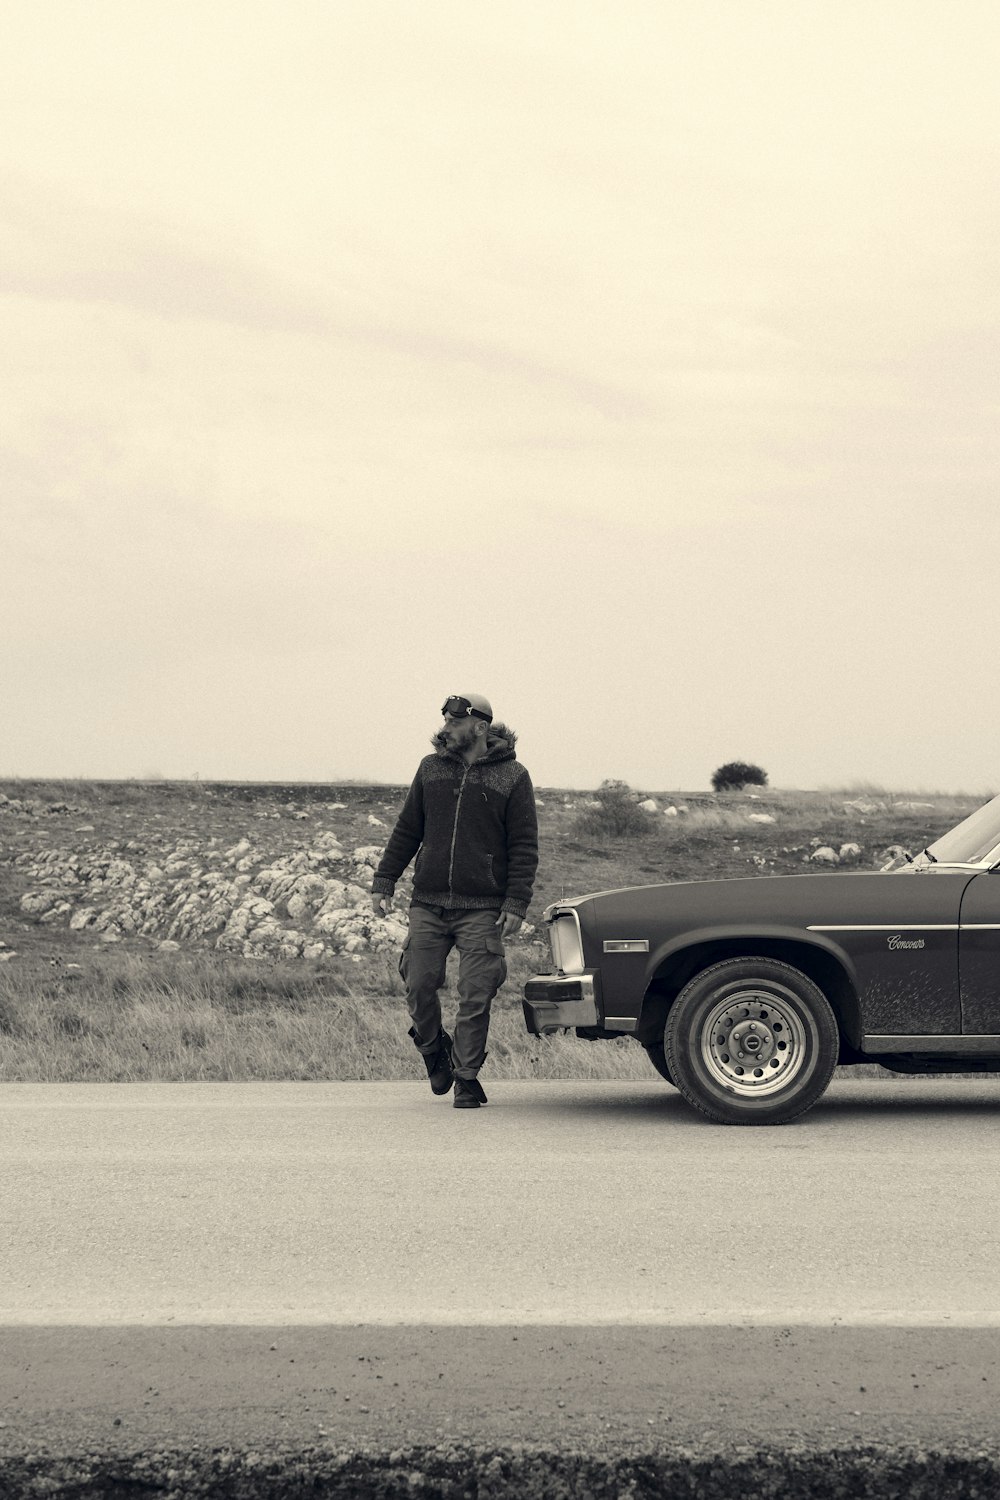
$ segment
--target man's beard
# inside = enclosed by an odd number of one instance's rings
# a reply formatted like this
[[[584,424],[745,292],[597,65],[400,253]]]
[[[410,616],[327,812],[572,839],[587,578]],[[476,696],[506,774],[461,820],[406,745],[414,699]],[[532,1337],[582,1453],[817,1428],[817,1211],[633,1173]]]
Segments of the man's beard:
[[[471,738],[466,731],[462,731],[457,734],[453,731],[443,729],[436,732],[431,738],[432,747],[440,754],[450,752],[462,753],[471,742]]]

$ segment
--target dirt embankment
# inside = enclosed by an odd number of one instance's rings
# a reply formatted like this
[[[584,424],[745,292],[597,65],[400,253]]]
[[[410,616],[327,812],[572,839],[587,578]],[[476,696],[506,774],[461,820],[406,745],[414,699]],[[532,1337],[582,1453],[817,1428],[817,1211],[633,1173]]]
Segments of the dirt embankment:
[[[781,1500],[840,1500],[844,1497],[893,1496],[900,1500],[978,1500],[998,1493],[1000,1466],[996,1453],[865,1447],[825,1450],[741,1449],[713,1452],[673,1450],[601,1456],[530,1449],[481,1450],[441,1446],[388,1453],[375,1450],[272,1452],[157,1452],[125,1456],[84,1455],[70,1459],[30,1456],[0,1463],[0,1490],[5,1500],[38,1500],[39,1496],[72,1496],[74,1500],[132,1500],[138,1492],[151,1500],[161,1497],[224,1497],[228,1500],[270,1500],[300,1494],[319,1494],[331,1500],[508,1500],[649,1500],[688,1496],[703,1500],[745,1500],[749,1497],[777,1497]]]

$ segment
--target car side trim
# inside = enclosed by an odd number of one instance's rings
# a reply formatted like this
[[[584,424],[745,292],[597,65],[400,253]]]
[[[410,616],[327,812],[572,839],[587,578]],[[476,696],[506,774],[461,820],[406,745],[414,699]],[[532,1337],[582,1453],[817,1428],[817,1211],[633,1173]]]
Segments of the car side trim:
[[[625,1032],[634,1032],[638,1024],[638,1019],[633,1016],[605,1016],[604,1021],[604,1027],[607,1029],[613,1029]]]
[[[924,1035],[887,1034],[867,1034],[863,1036],[860,1050],[865,1053],[875,1053],[918,1052],[940,1054],[978,1054],[1000,1056],[1000,1034]]]
[[[852,932],[875,931],[897,932],[904,931],[959,931],[963,925],[967,927],[974,925],[1000,925],[1000,924],[936,924],[932,923],[910,924],[809,924],[806,930],[820,932]]]
[[[831,924],[827,925],[811,924],[806,929],[810,931],[886,931],[890,932],[905,931],[923,931],[932,930],[945,931],[1000,930],[1000,923],[977,923],[939,924],[926,923],[922,924]]]

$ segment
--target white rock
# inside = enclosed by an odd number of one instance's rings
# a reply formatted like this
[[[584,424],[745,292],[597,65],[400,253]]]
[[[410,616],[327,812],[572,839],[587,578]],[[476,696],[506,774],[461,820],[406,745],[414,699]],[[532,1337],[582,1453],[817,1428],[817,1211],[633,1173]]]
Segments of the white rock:
[[[55,890],[42,889],[26,892],[20,900],[20,910],[26,914],[39,917],[45,912],[59,903],[62,897],[62,893]]]
[[[163,939],[158,944],[159,951],[172,951],[179,950],[181,946],[180,943],[172,939]]]
[[[750,821],[765,824],[772,824],[776,821],[773,815],[765,813],[750,813],[748,817]]]
[[[383,846],[371,845],[367,846],[359,846],[353,849],[352,858],[356,866],[365,866],[373,870],[377,868],[384,851]]]
[[[355,915],[355,907],[340,907],[321,911],[314,920],[314,928],[318,931],[333,937],[340,935],[349,928]]]
[[[814,850],[810,857],[811,862],[816,862],[830,864],[836,864],[840,862],[839,856],[835,850],[829,846],[820,846]]]
[[[336,834],[329,830],[325,830],[316,837],[311,846],[310,852],[319,855],[330,855],[343,856],[343,846]]]
[[[57,921],[66,916],[73,910],[72,903],[68,901],[63,900],[51,907],[39,918],[40,922],[48,924]]]
[[[646,811],[652,813],[659,811],[659,806],[655,799],[651,798],[647,798],[639,802],[639,806]]]
[[[369,814],[367,818],[368,824],[372,826],[383,827],[387,826],[384,821],[373,814]]]
[[[861,848],[857,843],[849,842],[841,845],[839,851],[839,858],[842,862],[858,860],[863,852]]]
[[[664,809],[664,816],[669,817],[676,817],[679,815],[677,806],[671,805]]]

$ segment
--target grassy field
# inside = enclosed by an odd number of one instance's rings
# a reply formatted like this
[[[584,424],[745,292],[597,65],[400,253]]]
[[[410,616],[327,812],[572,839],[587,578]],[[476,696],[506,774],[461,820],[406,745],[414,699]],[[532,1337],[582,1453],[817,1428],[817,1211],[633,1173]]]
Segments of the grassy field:
[[[412,1078],[422,1075],[409,1039],[395,946],[357,951],[286,957],[279,950],[254,959],[218,950],[216,930],[177,941],[165,938],[172,909],[148,892],[144,930],[69,926],[74,913],[113,903],[116,867],[180,869],[189,883],[216,868],[236,869],[240,848],[251,869],[283,862],[292,869],[327,836],[349,851],[383,844],[406,788],[362,785],[300,786],[0,781],[0,1079],[7,1081],[83,1081]],[[641,834],[617,838],[600,835],[590,794],[539,788],[540,870],[529,925],[546,903],[562,895],[658,881],[813,871],[809,856],[816,844],[860,846],[853,868],[878,868],[892,844],[918,850],[987,797],[889,794],[876,787],[814,792],[761,791],[756,794],[652,793],[661,807]],[[519,993],[528,974],[549,964],[544,935],[531,925],[509,949],[509,981],[495,1003],[485,1078],[653,1078],[645,1053],[630,1039],[589,1044],[570,1036],[531,1038],[524,1029]],[[65,902],[34,914],[21,908],[26,894],[63,882],[69,863],[77,872]],[[280,922],[292,923],[279,903]]]

